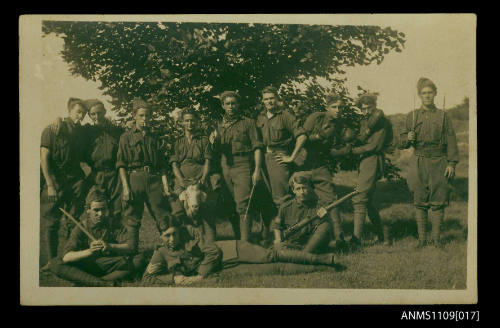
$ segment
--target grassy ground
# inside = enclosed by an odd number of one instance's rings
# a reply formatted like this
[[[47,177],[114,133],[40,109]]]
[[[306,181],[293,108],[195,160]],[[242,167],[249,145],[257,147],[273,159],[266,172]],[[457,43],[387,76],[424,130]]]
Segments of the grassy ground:
[[[443,238],[446,243],[443,248],[426,247],[422,249],[416,249],[417,231],[411,197],[404,180],[396,182],[382,181],[378,184],[377,202],[380,207],[383,221],[391,227],[394,242],[392,246],[377,245],[370,241],[373,236],[370,223],[366,225],[367,244],[360,252],[337,254],[336,261],[342,269],[315,267],[320,271],[295,274],[283,274],[279,270],[271,274],[258,273],[246,265],[249,270],[229,270],[223,271],[214,277],[192,285],[192,287],[210,287],[309,288],[354,288],[427,289],[466,289],[467,235],[467,188],[467,183],[461,182],[456,186],[452,201],[446,212],[443,224]],[[141,229],[141,249],[150,255],[154,245],[158,240],[158,234],[150,216],[146,214]],[[353,189],[353,173],[341,173],[336,176],[340,196]],[[351,235],[353,228],[352,206],[348,203],[342,207],[343,228],[347,235]],[[50,275],[41,277],[40,286],[70,286],[72,284]],[[222,239],[231,239],[233,233],[228,222],[218,222],[217,231]],[[140,282],[131,282],[124,285],[128,287],[140,286]],[[311,267],[306,267],[304,271],[310,271]]]

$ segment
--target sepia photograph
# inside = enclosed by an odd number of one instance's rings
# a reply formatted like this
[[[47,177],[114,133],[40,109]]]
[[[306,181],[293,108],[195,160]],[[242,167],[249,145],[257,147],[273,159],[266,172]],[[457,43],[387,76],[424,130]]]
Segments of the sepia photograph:
[[[26,15],[19,18],[21,258],[21,305],[315,304],[477,304],[477,105],[476,94],[476,16],[472,14],[268,14],[264,15]]]

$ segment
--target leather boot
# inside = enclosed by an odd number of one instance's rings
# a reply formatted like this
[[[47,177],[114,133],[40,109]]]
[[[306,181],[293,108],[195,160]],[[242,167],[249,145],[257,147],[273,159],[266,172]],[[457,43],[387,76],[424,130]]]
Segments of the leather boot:
[[[441,226],[444,215],[444,209],[440,209],[436,210],[431,210],[432,236],[432,243],[437,247],[440,243],[440,236]]]
[[[57,257],[57,253],[58,247],[59,242],[58,227],[47,227],[44,232],[43,241],[45,256],[46,256],[45,261],[44,269],[48,269],[48,263],[53,259]]]
[[[242,214],[240,216],[240,228],[241,240],[250,241],[251,226],[252,218],[251,214],[249,212],[248,215]]]
[[[49,266],[52,273],[61,278],[75,283],[80,285],[92,287],[112,287],[115,285],[110,281],[106,281],[94,276],[87,273],[81,270],[70,265],[65,265],[58,261],[52,261]]]
[[[383,229],[380,215],[378,211],[374,206],[373,204],[369,204],[367,207],[367,213],[370,220],[374,228],[375,233],[379,242],[384,242],[385,238],[384,237]]]
[[[293,250],[284,248],[280,248],[282,249],[276,250],[275,262],[282,262],[302,264],[315,265],[324,265],[333,266],[335,265],[334,258],[334,254],[330,253],[320,254],[314,254],[301,251],[297,250]]]
[[[384,245],[384,246],[388,246],[392,245],[392,237],[390,231],[390,227],[387,225],[383,225]]]
[[[418,237],[419,241],[418,246],[420,247],[425,246],[426,242],[426,229],[428,213],[427,209],[417,208],[416,209],[416,217],[418,233]]]

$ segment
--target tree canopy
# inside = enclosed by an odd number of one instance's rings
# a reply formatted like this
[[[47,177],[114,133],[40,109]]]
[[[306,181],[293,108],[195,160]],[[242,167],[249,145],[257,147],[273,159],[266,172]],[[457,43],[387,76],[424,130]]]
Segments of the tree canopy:
[[[259,105],[260,90],[269,84],[279,88],[280,96],[286,106],[291,106],[298,101],[306,105],[306,111],[298,113],[300,119],[310,112],[324,110],[324,94],[334,91],[344,95],[347,104],[352,104],[344,85],[345,79],[343,68],[356,65],[380,64],[386,55],[392,51],[402,52],[405,35],[388,27],[366,26],[300,25],[204,23],[128,22],[78,22],[44,21],[42,27],[44,34],[54,33],[64,39],[63,58],[70,66],[71,74],[102,83],[100,89],[112,98],[113,109],[122,120],[129,119],[133,97],[141,97],[153,104],[156,126],[169,144],[179,131],[169,114],[177,108],[191,107],[199,111],[205,128],[209,128],[220,115],[222,110],[217,95],[226,90],[237,90],[242,98],[242,106],[248,115],[253,116]],[[346,112],[346,120],[356,125],[356,117]]]

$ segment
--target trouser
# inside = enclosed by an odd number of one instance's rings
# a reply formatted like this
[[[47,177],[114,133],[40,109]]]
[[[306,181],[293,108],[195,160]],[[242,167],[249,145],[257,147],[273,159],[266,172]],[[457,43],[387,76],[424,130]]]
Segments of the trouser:
[[[159,221],[168,222],[171,215],[171,208],[163,193],[163,186],[161,176],[144,172],[130,172],[129,177],[130,191],[132,195],[132,199],[123,205],[123,215],[124,225],[130,227],[136,236],[138,236],[144,211],[144,204],[146,204],[151,215],[156,223]],[[138,238],[134,238],[134,242],[133,249],[135,253],[138,251]]]
[[[234,232],[236,236],[239,229],[240,232],[240,238],[249,241],[253,218],[255,215],[255,210],[252,208],[246,213],[250,198],[252,187],[252,181],[251,176],[253,173],[253,157],[250,153],[249,155],[237,156],[232,156],[230,160],[223,154],[221,164],[225,183],[229,191],[236,208],[236,211],[239,217],[239,222],[232,222]]]
[[[59,187],[57,194],[58,198],[57,201],[48,201],[47,186],[45,185],[40,198],[40,214],[41,218],[40,227],[40,265],[44,265],[57,256],[59,241],[59,231],[61,218],[63,214],[58,208],[62,208],[71,214],[77,221],[83,212],[85,199],[88,192],[88,185],[83,179],[83,175],[73,177],[68,176],[57,178],[57,183]],[[66,226],[65,238],[67,238],[74,225],[68,218],[65,218]]]
[[[444,216],[444,208],[439,208],[430,211],[431,215],[432,233],[431,232],[432,241],[438,243],[440,240],[441,226]],[[425,244],[427,240],[426,232],[426,228],[428,219],[428,209],[424,209],[416,206],[416,217],[418,233],[420,244]]]
[[[321,166],[311,170],[312,176],[312,180],[314,188],[314,191],[318,198],[318,202],[320,206],[326,206],[337,200],[337,197],[334,188],[333,180],[333,176],[328,167],[326,166]],[[337,206],[336,208],[330,209],[329,213],[333,228],[334,237],[337,241],[343,239],[343,232],[341,222],[340,212]]]
[[[269,180],[271,189],[272,197],[275,206],[279,208],[282,198],[288,193],[289,189],[289,179],[291,175],[291,170],[290,165],[284,164],[279,164],[276,159],[275,156],[279,154],[287,155],[287,152],[267,152],[265,155],[265,162],[267,171],[269,176]]]
[[[112,215],[114,222],[121,222],[122,218],[122,203],[121,199],[122,187],[121,180],[117,171],[115,170],[101,169],[97,168],[93,170],[92,174],[95,185],[90,189],[98,189],[102,191],[106,196],[109,201],[110,211]]]
[[[75,283],[87,286],[104,287],[113,286],[109,282],[123,279],[132,275],[135,271],[133,259],[129,257],[122,256],[118,256],[91,258],[87,258],[76,262],[64,263],[60,258],[56,258],[51,261],[49,265],[50,271],[61,278]]]
[[[354,236],[359,239],[362,239],[364,221],[367,214],[375,229],[375,232],[380,240],[384,239],[383,230],[380,216],[377,208],[374,202],[374,195],[376,188],[376,184],[382,175],[383,156],[378,155],[374,155],[362,158],[359,164],[357,184],[356,190],[360,191],[358,195],[353,196],[352,201],[354,208]]]
[[[297,250],[290,249],[286,247],[280,247],[268,249],[262,247],[258,245],[252,244],[246,241],[240,240],[242,241],[236,241],[237,253],[237,262],[244,263],[269,263],[278,262],[303,264],[322,265],[333,265],[334,263],[333,255],[329,254],[325,254],[319,255]]]
[[[329,243],[332,239],[332,223],[329,221],[322,221],[319,225],[315,226],[310,226],[296,237],[288,241],[283,242],[283,244],[291,248],[304,250],[304,252],[313,253],[321,253],[325,250]]]
[[[445,157],[426,157],[414,155],[411,160],[408,181],[409,186],[414,195],[414,205],[418,208],[425,209],[440,210],[448,205],[451,188],[448,180],[444,175],[448,163]]]

